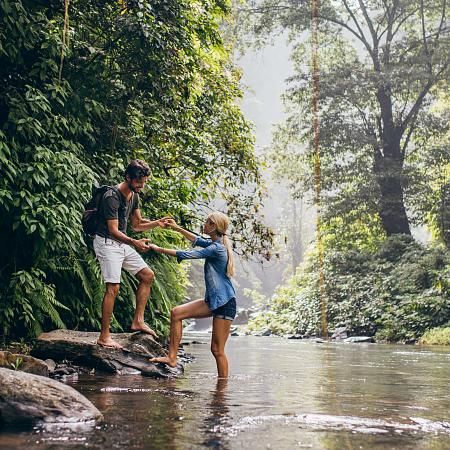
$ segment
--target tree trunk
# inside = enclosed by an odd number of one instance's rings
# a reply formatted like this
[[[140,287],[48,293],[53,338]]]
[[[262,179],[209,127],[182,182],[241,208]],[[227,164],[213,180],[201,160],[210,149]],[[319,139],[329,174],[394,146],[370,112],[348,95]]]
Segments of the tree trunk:
[[[375,149],[374,169],[380,190],[380,195],[379,212],[383,228],[388,236],[395,234],[402,234],[411,235],[408,218],[404,204],[403,191],[403,173],[404,157],[402,153],[400,144],[404,130],[402,126],[395,125],[393,115],[391,92],[390,86],[380,86],[377,93],[377,96],[380,106],[382,125],[381,137],[383,149]],[[380,71],[378,57],[375,60],[375,70]]]
[[[395,234],[402,234],[411,235],[408,219],[404,203],[402,179],[403,175],[403,159],[401,156],[399,145],[394,151],[385,149],[384,155],[379,155],[375,159],[375,172],[380,190],[379,212],[383,228],[388,236]]]

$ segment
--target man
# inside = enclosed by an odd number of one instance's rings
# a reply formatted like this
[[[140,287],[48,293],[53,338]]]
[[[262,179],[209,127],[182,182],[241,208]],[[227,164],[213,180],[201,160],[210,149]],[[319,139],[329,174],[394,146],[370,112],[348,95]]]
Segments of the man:
[[[102,346],[110,348],[122,348],[120,344],[114,341],[111,337],[109,328],[115,300],[119,291],[122,267],[138,278],[139,284],[136,293],[136,310],[131,326],[131,331],[141,331],[156,337],[155,333],[144,321],[144,312],[154,277],[154,273],[137,252],[147,252],[149,249],[150,239],[133,239],[126,234],[128,220],[131,216],[131,226],[134,231],[145,231],[160,226],[164,226],[164,219],[152,221],[142,218],[139,206],[139,197],[138,193],[142,190],[150,175],[150,168],[143,160],[132,160],[126,169],[125,174],[125,180],[113,188],[107,190],[103,197],[99,209],[99,223],[94,240],[94,250],[100,263],[102,275],[106,284],[106,290],[103,301],[102,310],[101,333],[97,343]]]

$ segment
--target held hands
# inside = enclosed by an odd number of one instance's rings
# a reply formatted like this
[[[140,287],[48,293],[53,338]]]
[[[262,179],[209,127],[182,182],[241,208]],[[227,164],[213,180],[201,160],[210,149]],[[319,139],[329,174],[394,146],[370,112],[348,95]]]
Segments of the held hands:
[[[154,244],[151,244],[147,247],[151,250],[156,251],[154,252],[159,252],[160,248],[159,246],[158,248],[158,246]]]
[[[166,228],[166,222],[167,220],[171,220],[171,218],[170,216],[166,216],[161,218],[157,220],[156,221],[157,225],[162,228]]]
[[[170,228],[175,229],[179,227],[173,218],[169,216],[166,216],[156,220],[157,226],[161,227],[162,228]]]
[[[175,220],[174,219],[169,217],[170,218],[165,218],[164,222],[164,226],[165,228],[169,228],[176,229],[178,226]]]
[[[146,238],[142,238],[144,239],[135,240],[133,244],[137,251],[144,253],[150,250],[151,245],[151,240]]]

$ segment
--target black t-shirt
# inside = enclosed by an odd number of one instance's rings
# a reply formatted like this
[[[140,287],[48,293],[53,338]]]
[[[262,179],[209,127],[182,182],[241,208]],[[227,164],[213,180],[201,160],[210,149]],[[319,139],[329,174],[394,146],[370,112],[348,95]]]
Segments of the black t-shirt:
[[[126,233],[128,220],[133,211],[139,208],[139,197],[137,193],[133,193],[129,201],[126,199],[120,191],[113,189],[108,189],[105,193],[100,204],[99,213],[100,220],[96,232],[97,235],[103,237],[110,237],[109,235],[106,221],[115,219],[119,221],[118,227],[119,231]],[[117,190],[119,188],[115,186]]]

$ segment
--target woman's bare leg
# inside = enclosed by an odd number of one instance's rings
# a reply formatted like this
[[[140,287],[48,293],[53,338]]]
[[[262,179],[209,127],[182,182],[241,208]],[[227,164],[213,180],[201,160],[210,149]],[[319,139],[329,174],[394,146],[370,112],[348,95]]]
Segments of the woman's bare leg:
[[[228,360],[225,353],[225,345],[230,333],[230,329],[232,322],[231,320],[222,319],[215,317],[213,320],[213,327],[211,345],[211,350],[216,360],[217,369],[219,378],[228,378]]]
[[[176,307],[172,309],[171,313],[170,332],[169,353],[167,357],[161,357],[151,358],[149,362],[158,362],[167,364],[172,367],[175,367],[177,363],[177,355],[179,346],[182,336],[182,320],[189,318],[204,318],[209,317],[212,315],[211,311],[206,303],[203,299],[199,299]]]

